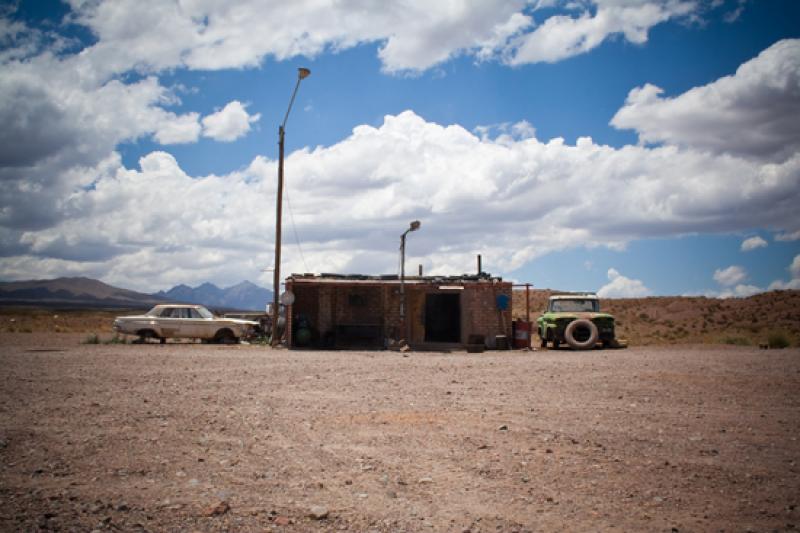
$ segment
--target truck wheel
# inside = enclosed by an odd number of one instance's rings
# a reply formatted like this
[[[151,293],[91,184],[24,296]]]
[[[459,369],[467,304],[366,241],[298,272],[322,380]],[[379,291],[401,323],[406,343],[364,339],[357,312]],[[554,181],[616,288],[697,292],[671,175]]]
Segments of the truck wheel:
[[[583,350],[593,348],[598,341],[599,335],[598,329],[594,323],[587,319],[578,319],[569,323],[565,330],[564,336],[566,341],[573,349]]]

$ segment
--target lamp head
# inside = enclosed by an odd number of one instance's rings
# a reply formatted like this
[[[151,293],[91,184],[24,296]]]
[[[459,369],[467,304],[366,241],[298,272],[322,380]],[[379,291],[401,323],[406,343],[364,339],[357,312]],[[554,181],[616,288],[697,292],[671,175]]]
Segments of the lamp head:
[[[415,220],[410,223],[410,226],[409,231],[415,231],[419,229],[421,225],[421,223],[419,220]]]
[[[301,67],[302,68],[298,68],[298,76],[300,80],[301,80],[309,76],[311,72],[310,69]]]

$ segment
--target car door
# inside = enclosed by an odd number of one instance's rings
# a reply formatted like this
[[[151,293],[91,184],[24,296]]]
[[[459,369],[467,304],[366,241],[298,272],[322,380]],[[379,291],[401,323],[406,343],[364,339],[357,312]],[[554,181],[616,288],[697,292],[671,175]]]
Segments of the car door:
[[[216,331],[214,327],[213,319],[207,319],[202,317],[198,310],[194,308],[189,309],[192,328],[192,336],[198,338],[203,338],[207,339],[213,337]]]
[[[165,338],[172,338],[176,337],[179,329],[179,322],[177,317],[179,316],[178,308],[167,307],[163,310],[157,321],[159,328],[159,334]]]

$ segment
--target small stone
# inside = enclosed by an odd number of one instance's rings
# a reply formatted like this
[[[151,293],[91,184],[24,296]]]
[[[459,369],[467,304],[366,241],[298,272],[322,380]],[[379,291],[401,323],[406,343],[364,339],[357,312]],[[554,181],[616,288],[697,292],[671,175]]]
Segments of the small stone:
[[[218,516],[227,513],[230,508],[229,504],[223,500],[209,506],[202,511],[201,515],[207,517]]]
[[[117,504],[116,510],[122,512],[124,512],[130,510],[130,508],[127,503],[123,502],[118,505]]]
[[[508,427],[505,423],[498,428],[499,431],[508,431]]]
[[[327,518],[329,513],[328,509],[324,506],[320,505],[315,505],[310,508],[309,516],[313,519],[317,520],[321,520]]]
[[[420,484],[429,484],[433,482],[433,479],[430,477],[423,477],[418,480],[419,485]]]
[[[553,450],[548,448],[548,449],[545,450],[545,453],[550,454],[554,453],[553,452]]]
[[[274,520],[274,524],[278,525],[279,526],[288,526],[290,523],[290,519],[286,516],[277,516]]]

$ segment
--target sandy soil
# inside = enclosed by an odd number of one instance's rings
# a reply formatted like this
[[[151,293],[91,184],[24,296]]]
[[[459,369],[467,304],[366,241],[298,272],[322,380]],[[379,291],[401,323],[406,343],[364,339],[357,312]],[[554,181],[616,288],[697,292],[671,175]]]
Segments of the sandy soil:
[[[273,351],[260,346],[166,345],[80,345],[80,335],[3,334],[0,338],[0,520],[1,530],[158,531],[547,531],[767,531],[800,528],[800,394],[800,349],[760,351],[754,348],[673,346],[585,352],[558,351],[430,354],[425,353]]]

